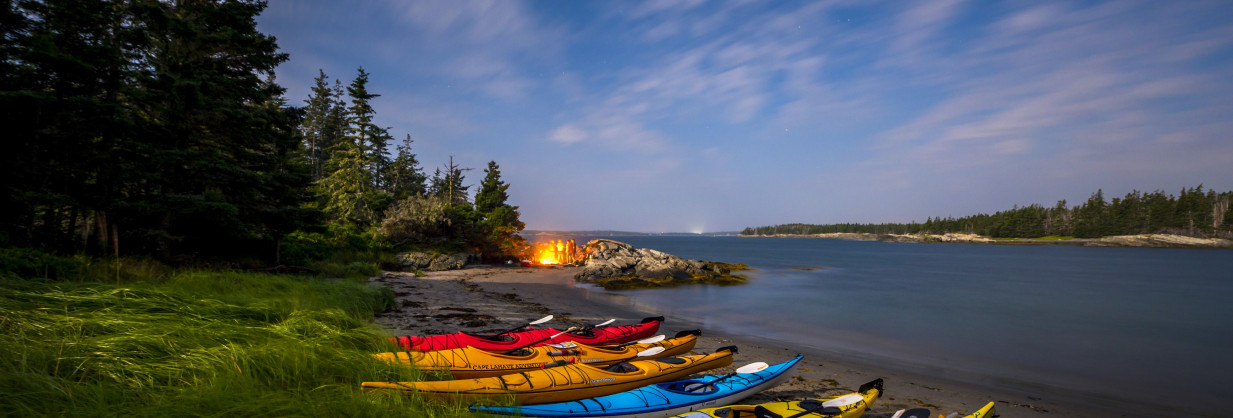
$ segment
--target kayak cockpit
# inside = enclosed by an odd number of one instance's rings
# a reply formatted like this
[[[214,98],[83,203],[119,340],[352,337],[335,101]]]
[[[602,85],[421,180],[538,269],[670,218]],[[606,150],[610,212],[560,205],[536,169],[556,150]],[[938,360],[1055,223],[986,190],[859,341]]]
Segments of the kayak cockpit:
[[[705,382],[700,380],[686,380],[661,384],[658,385],[661,389],[675,393],[691,395],[698,395],[707,394],[718,390],[715,386],[709,385]]]

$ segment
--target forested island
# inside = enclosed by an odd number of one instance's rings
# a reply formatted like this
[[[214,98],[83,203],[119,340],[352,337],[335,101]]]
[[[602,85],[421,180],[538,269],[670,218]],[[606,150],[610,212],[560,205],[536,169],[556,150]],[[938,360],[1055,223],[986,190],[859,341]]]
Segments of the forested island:
[[[1219,192],[1199,187],[1183,188],[1176,197],[1161,190],[1148,193],[1133,191],[1122,197],[1106,201],[1103,191],[1097,190],[1086,202],[1072,207],[1064,200],[1049,208],[1036,204],[988,214],[980,214],[963,217],[929,217],[924,223],[838,224],[789,224],[745,228],[740,234],[744,236],[822,236],[840,238],[930,242],[975,242],[1054,243],[1072,241],[1097,245],[1160,246],[1227,246],[1225,241],[1233,237],[1233,211],[1229,210],[1233,191]],[[1159,237],[1140,239],[1115,237],[1151,235],[1187,237],[1197,240]]]

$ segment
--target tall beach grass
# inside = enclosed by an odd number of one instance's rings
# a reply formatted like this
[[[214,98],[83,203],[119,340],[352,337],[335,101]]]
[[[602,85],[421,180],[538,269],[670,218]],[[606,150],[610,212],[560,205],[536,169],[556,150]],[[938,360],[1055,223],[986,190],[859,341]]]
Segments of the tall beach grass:
[[[362,279],[333,279],[232,272],[178,271],[135,261],[136,270],[107,265],[92,274],[89,267],[55,277],[14,274],[14,269],[0,272],[0,396],[0,416],[395,416],[436,417],[466,415],[465,406],[423,402],[418,397],[361,392],[361,381],[420,379],[417,371],[376,361],[370,354],[395,349],[369,321],[374,314],[393,305],[390,290],[365,286]]]

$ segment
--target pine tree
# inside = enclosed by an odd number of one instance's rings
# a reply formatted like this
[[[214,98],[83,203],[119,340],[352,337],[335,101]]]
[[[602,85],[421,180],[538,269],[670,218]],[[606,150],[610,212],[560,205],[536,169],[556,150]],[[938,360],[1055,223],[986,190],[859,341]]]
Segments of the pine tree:
[[[416,156],[412,151],[412,141],[409,133],[397,148],[397,155],[387,168],[386,173],[386,190],[394,201],[400,201],[410,196],[426,194],[426,183],[427,178],[420,167]]]
[[[116,166],[106,164],[117,143],[123,139],[129,115],[120,99],[126,89],[122,72],[131,56],[121,39],[132,39],[131,8],[89,0],[68,2],[7,2],[0,18],[0,77],[4,88],[0,98],[0,120],[6,130],[0,157],[0,195],[0,213],[5,221],[0,229],[0,241],[55,250],[80,248],[75,235],[78,219],[100,213],[119,199],[114,195]],[[105,234],[102,243],[110,242],[112,237]]]
[[[486,239],[482,250],[487,258],[517,258],[525,245],[525,240],[516,233],[525,229],[525,224],[519,220],[518,207],[509,205],[507,191],[510,186],[501,180],[499,167],[495,161],[490,161],[475,199],[475,209],[483,219],[480,228]]]
[[[366,166],[366,158],[353,137],[347,137],[337,144],[328,165],[328,174],[319,182],[325,203],[323,209],[331,222],[340,225],[368,226],[375,220],[369,205],[369,198],[372,193],[370,176]]]
[[[310,163],[313,180],[318,180],[323,176],[324,166],[329,159],[328,151],[338,140],[338,130],[337,121],[333,119],[337,113],[336,108],[339,99],[335,96],[335,91],[330,89],[326,74],[319,68],[319,75],[315,79],[309,98],[305,102],[304,115],[300,127],[300,132],[307,150],[307,158]]]
[[[443,171],[439,168],[435,170],[433,175],[430,179],[429,193],[433,195],[442,197],[452,204],[465,204],[469,205],[468,196],[468,190],[470,186],[463,184],[465,178],[462,172],[472,170],[469,168],[463,168],[455,164],[451,155],[449,163],[444,166],[445,170]]]
[[[374,124],[375,111],[371,104],[371,100],[381,96],[368,91],[367,86],[369,75],[361,66],[358,70],[358,75],[346,89],[351,100],[351,105],[347,110],[347,118],[346,135],[352,138],[359,147],[365,158],[365,165],[370,173],[371,188],[383,189],[385,181],[384,176],[390,161],[387,150],[388,144],[392,138],[387,129]]]

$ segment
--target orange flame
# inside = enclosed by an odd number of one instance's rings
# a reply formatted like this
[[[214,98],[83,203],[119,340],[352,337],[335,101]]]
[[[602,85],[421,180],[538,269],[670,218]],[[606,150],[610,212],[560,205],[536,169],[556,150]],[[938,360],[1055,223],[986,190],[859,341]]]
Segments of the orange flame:
[[[533,246],[533,256],[532,260],[536,263],[543,265],[568,264],[581,260],[574,240],[551,240],[546,243],[538,243]]]

